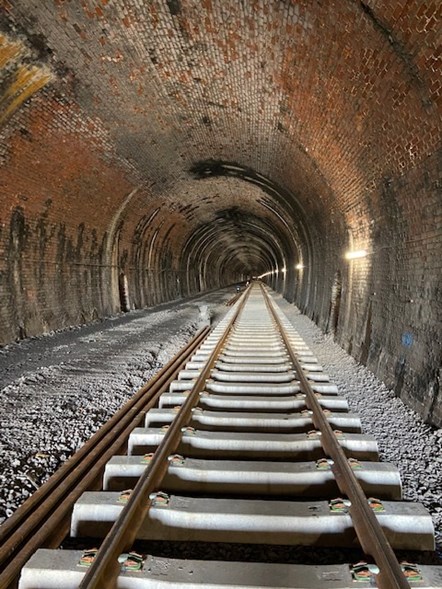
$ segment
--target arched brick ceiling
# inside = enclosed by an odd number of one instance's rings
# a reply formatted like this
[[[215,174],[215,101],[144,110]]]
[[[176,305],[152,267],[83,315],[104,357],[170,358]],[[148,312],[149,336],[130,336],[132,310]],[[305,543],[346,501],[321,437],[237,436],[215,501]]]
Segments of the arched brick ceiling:
[[[11,333],[34,332],[56,323],[60,307],[64,324],[118,309],[118,273],[126,272],[136,306],[187,294],[183,284],[192,285],[191,291],[236,280],[248,272],[272,271],[281,278],[282,265],[287,264],[286,276],[277,283],[290,298],[297,298],[317,319],[325,321],[334,274],[342,267],[342,255],[347,247],[364,247],[374,256],[349,274],[344,321],[361,325],[366,319],[370,293],[382,291],[393,306],[386,283],[391,280],[434,296],[436,280],[421,279],[411,249],[434,234],[441,188],[435,179],[441,135],[441,4],[431,0],[152,0],[2,0],[1,5],[0,51],[1,78],[0,125],[1,188],[4,193],[0,227],[0,248],[6,253],[3,279],[11,295],[2,312]],[[424,259],[426,275],[434,276],[431,254]],[[202,268],[216,268],[215,277],[198,278]],[[195,247],[195,235],[213,245],[202,250]],[[294,272],[298,261],[306,267],[303,273]]]
[[[200,205],[188,182],[193,167],[208,160],[226,162],[251,170],[279,186],[301,204],[305,217],[301,223],[320,233],[331,218],[354,230],[360,216],[370,219],[360,192],[370,193],[381,178],[397,174],[433,151],[439,142],[437,108],[440,103],[440,79],[436,66],[438,30],[434,7],[419,0],[387,2],[344,0],[337,2],[310,1],[158,0],[142,3],[129,0],[40,1],[18,0],[4,3],[9,17],[9,32],[23,33],[55,77],[44,92],[57,103],[79,105],[78,118],[94,121],[122,166],[130,166],[151,197],[187,203],[195,210],[189,232],[199,221]],[[227,190],[213,209],[235,206],[235,195]]]

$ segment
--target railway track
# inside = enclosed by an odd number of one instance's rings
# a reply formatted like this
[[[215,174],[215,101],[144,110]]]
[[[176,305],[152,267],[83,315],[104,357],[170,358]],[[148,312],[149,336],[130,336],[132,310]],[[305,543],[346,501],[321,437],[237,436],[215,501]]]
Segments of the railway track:
[[[200,333],[187,349],[144,389],[77,456],[58,473],[0,528],[1,588],[13,587],[20,573],[19,589],[165,588],[178,587],[197,588],[270,587],[315,588],[378,587],[382,589],[414,587],[442,588],[442,567],[398,563],[395,551],[433,551],[434,535],[430,514],[420,505],[401,501],[401,481],[396,467],[379,461],[376,440],[362,433],[360,423],[299,336],[260,285],[253,283],[212,333]],[[317,562],[313,565],[258,562],[224,562],[220,559],[189,560],[142,554],[144,547],[153,542],[179,544],[192,543],[311,547],[312,558],[321,547],[362,548],[368,562],[328,565]],[[83,549],[55,550],[70,526],[71,545],[83,545]]]

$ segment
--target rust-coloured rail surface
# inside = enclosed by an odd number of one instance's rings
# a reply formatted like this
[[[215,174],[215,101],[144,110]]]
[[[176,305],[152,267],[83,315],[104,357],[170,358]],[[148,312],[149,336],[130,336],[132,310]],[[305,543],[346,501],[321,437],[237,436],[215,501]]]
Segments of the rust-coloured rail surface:
[[[196,404],[201,393],[236,320],[248,298],[246,293],[226,329],[194,384],[192,389],[186,400],[181,406],[179,411],[155,453],[152,460],[135,487],[128,502],[102,544],[94,561],[86,573],[80,585],[80,589],[114,589],[120,569],[118,559],[119,555],[126,550],[130,550],[136,538],[139,528],[151,505],[151,500],[147,499],[152,492],[159,490],[168,467],[168,457],[176,451],[182,435],[181,428],[187,424],[192,409]]]
[[[0,588],[5,589],[14,584],[23,566],[38,547],[57,547],[69,531],[69,520],[73,505],[84,490],[99,488],[104,467],[109,458],[123,449],[131,432],[141,421],[144,415],[155,403],[158,397],[175,377],[191,355],[208,334],[210,328],[206,327],[198,332],[188,345],[184,348],[144,386],[138,390],[128,402],[87,441],[84,446],[60,467],[0,528]]]
[[[380,570],[377,579],[379,589],[409,589],[410,586],[402,572],[400,565],[386,536],[373,511],[368,504],[367,497],[357,479],[345,455],[333,430],[330,425],[306,375],[292,347],[275,308],[265,290],[261,287],[268,307],[280,332],[302,387],[302,391],[307,395],[307,405],[313,413],[313,420],[317,429],[321,432],[321,442],[324,448],[325,454],[333,460],[332,468],[341,493],[347,496],[351,502],[350,514],[360,543],[365,552],[373,557]]]

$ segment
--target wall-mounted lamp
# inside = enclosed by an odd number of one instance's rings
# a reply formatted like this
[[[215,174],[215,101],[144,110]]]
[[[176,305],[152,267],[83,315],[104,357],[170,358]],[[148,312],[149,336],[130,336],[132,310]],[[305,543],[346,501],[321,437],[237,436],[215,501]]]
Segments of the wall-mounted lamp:
[[[285,274],[287,270],[286,267],[283,267],[282,270],[283,274]]]
[[[345,259],[350,260],[362,258],[366,257],[368,254],[366,250],[356,250],[354,251],[350,251],[345,253]]]
[[[300,270],[304,269],[305,266],[301,263],[297,263],[299,264],[296,264],[295,268],[296,270]]]

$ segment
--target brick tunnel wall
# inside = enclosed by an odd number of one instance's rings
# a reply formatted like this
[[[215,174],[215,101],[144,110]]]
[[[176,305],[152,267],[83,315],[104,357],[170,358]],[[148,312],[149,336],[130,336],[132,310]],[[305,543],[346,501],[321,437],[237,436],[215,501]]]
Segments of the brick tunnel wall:
[[[368,239],[366,227],[361,227],[361,236],[355,241],[368,250],[368,257],[348,261],[339,256],[331,256],[313,272],[313,281],[317,286],[313,304],[307,304],[297,296],[295,302],[326,331],[334,333],[337,341],[360,362],[365,364],[387,384],[395,393],[432,423],[442,425],[441,382],[441,258],[442,209],[441,186],[442,155],[438,151],[405,174],[381,180],[377,190],[371,194],[371,201],[377,204],[377,209],[365,210],[364,214],[370,219],[370,234]],[[339,308],[336,314],[334,284],[338,277],[340,297]]]
[[[142,307],[181,297],[187,293],[176,288],[178,273],[163,274],[168,257],[158,224],[149,223],[152,217],[151,211],[157,211],[163,206],[148,193],[132,166],[115,154],[110,137],[99,120],[84,116],[76,104],[48,89],[37,95],[9,121],[0,137],[2,168],[0,182],[2,193],[0,204],[0,284],[3,303],[0,308],[0,344],[69,326],[85,323],[123,310],[120,275],[124,274],[128,278],[129,308]],[[137,232],[146,220],[151,237],[157,237],[156,247],[152,249],[149,270],[147,259],[139,260]],[[139,200],[128,219],[118,212],[121,201],[132,202]],[[143,206],[144,215],[140,218],[140,202],[149,201],[149,207]],[[149,249],[149,238],[140,243]]]
[[[2,254],[1,285],[4,303],[0,309],[1,342],[5,343],[14,339],[33,335],[53,329],[86,322],[117,310],[116,301],[109,288],[111,261],[107,258],[106,241],[113,201],[131,191],[132,186],[121,172],[113,166],[112,155],[106,142],[106,136],[98,124],[83,118],[74,105],[60,103],[50,90],[41,94],[18,113],[2,142],[1,207],[0,250]]]
[[[441,185],[442,154],[439,150],[405,173],[382,178],[367,200],[373,204],[369,209],[365,198],[356,200],[357,219],[368,219],[368,224],[361,223],[350,244],[340,233],[321,236],[312,246],[318,255],[309,273],[307,268],[295,273],[291,285],[281,276],[265,280],[283,293],[288,300],[292,300],[326,332],[334,334],[336,340],[357,360],[366,365],[386,383],[403,400],[431,423],[442,425],[441,372],[441,353],[442,287],[441,283],[442,199]],[[345,243],[347,249],[367,248],[368,255],[364,258],[347,261],[342,254]],[[307,279],[310,283],[308,291],[300,289]]]
[[[441,313],[438,301],[441,301],[440,239],[441,235],[441,199],[440,182],[441,154],[435,154],[418,167],[382,187],[384,199],[397,203],[398,210],[392,213],[392,226],[398,228],[393,232],[386,227],[376,244],[378,252],[373,264],[367,293],[371,300],[366,306],[363,336],[365,340],[359,344],[361,352],[357,356],[394,388],[396,394],[412,404],[421,414],[441,424],[440,373],[441,366],[440,329]]]
[[[442,424],[441,375],[441,313],[440,270],[442,221],[440,123],[441,89],[440,2],[415,0],[337,2],[204,0],[154,0],[144,12],[133,0],[42,1],[31,13],[27,0],[0,3],[0,63],[2,67],[0,110],[0,344],[116,313],[123,308],[143,307],[231,283],[245,274],[242,259],[249,260],[250,272],[279,271],[265,279],[297,305],[432,423]],[[192,170],[203,162],[224,162],[244,171],[232,177],[197,178]],[[218,236],[212,249],[191,249],[191,238],[199,231]],[[342,256],[347,249],[367,249],[367,257],[349,262]],[[236,242],[243,245],[238,260],[224,258]],[[263,237],[272,226],[275,238]]]

